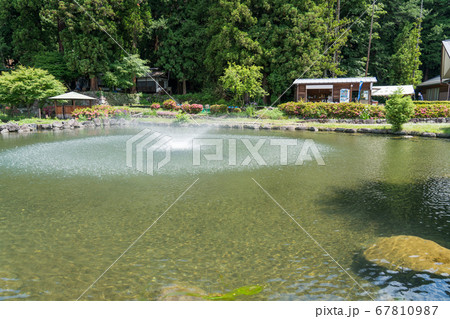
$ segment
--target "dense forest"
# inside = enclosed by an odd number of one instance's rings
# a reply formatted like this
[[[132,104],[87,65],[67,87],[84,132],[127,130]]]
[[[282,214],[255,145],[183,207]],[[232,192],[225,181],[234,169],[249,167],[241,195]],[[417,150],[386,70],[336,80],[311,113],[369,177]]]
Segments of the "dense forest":
[[[92,89],[96,89],[98,77],[108,71],[128,54],[137,55],[151,67],[157,67],[169,73],[176,92],[216,90],[218,80],[229,63],[262,66],[264,89],[274,98],[288,87],[296,77],[317,77],[360,76],[365,74],[369,41],[371,37],[370,62],[368,68],[368,75],[377,77],[379,84],[414,84],[439,74],[441,41],[450,37],[450,0],[291,0],[95,0],[0,0],[0,55],[4,69],[19,64],[33,66],[45,69],[69,85],[80,76],[89,79]]]

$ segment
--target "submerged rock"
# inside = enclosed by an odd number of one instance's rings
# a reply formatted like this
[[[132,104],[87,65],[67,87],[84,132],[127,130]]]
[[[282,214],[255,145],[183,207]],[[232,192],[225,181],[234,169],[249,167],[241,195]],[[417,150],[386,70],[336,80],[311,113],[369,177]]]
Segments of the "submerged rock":
[[[368,261],[376,263],[378,265],[392,270],[407,269],[420,272],[428,272],[444,276],[450,276],[450,250],[432,241],[423,239],[415,236],[403,236],[383,237],[379,238],[374,244],[364,252],[364,256]]]
[[[158,298],[159,301],[205,301],[201,296],[205,296],[207,294],[202,289],[194,287],[186,287],[175,285],[162,288],[160,296]]]

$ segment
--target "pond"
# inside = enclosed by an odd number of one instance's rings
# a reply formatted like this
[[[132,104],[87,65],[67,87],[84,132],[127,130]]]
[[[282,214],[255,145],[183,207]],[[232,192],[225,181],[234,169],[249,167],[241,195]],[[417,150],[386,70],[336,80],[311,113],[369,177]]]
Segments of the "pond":
[[[156,300],[165,286],[196,287],[208,293],[225,293],[246,285],[261,285],[261,293],[242,297],[238,300],[370,300],[370,296],[378,300],[450,300],[450,278],[422,272],[388,270],[366,261],[362,254],[377,238],[398,235],[413,235],[434,241],[450,249],[450,147],[449,140],[344,134],[329,132],[228,130],[213,128],[194,128],[154,127],[157,131],[173,139],[165,144],[171,146],[170,161],[150,175],[126,166],[126,142],[143,127],[51,132],[0,136],[0,300],[75,300],[81,296],[80,300]],[[223,146],[223,158],[206,161],[205,155],[214,153],[214,146],[203,145],[200,149],[200,165],[194,165],[193,139],[209,143],[220,140]],[[307,140],[313,143],[302,164],[295,162]],[[266,165],[260,165],[248,148],[262,142],[257,152]],[[287,156],[283,162],[280,141],[288,141]],[[161,149],[154,156],[160,163],[167,153]],[[319,153],[325,165],[319,165],[313,149]],[[101,279],[97,278],[117,260]],[[127,252],[128,247],[145,232]]]

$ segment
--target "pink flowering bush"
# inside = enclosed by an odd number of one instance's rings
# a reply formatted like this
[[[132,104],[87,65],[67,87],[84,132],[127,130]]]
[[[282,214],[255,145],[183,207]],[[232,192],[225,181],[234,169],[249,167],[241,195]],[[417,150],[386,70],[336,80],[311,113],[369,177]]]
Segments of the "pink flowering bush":
[[[215,114],[228,113],[228,106],[223,104],[215,104],[210,106],[210,112],[211,114]]]
[[[154,103],[150,105],[150,108],[154,110],[160,109],[161,107],[162,106],[158,103]]]
[[[349,103],[303,102],[289,102],[278,105],[278,108],[286,114],[291,116],[295,116],[303,118],[319,118],[348,119],[365,118],[376,119],[385,118],[385,108],[380,105],[369,105],[351,102]],[[415,109],[413,118],[429,118],[450,117],[450,103],[447,101],[414,101]]]
[[[130,116],[130,112],[129,108],[124,107],[120,108],[109,106],[105,106],[97,105],[97,106],[82,108],[78,108],[72,112],[72,116],[77,119],[84,118],[88,120],[95,118],[121,117],[126,117]]]
[[[203,105],[199,104],[192,104],[184,103],[181,107],[184,112],[191,114],[197,114],[203,111]]]
[[[446,103],[442,103],[439,101],[434,101],[435,103],[434,104],[428,103],[415,103],[414,118],[431,118],[446,117],[450,117],[450,104]]]
[[[170,99],[166,100],[163,103],[164,108],[170,110],[175,109],[177,108],[177,104],[174,100]]]
[[[380,106],[373,106],[360,103],[354,103],[350,102],[348,103],[306,102],[301,101],[299,102],[290,102],[278,105],[278,108],[286,114],[291,116],[295,116],[305,118],[314,118],[323,119],[327,118],[342,119],[348,119],[361,118],[363,114],[369,118],[384,118],[384,109]]]

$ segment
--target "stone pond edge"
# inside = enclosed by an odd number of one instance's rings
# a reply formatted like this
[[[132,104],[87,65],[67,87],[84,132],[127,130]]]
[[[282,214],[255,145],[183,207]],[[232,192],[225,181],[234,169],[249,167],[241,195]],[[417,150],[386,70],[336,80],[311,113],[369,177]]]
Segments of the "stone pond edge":
[[[406,137],[417,136],[425,137],[450,138],[450,134],[444,133],[421,132],[413,131],[406,131],[394,132],[388,129],[380,129],[363,127],[359,128],[333,128],[317,126],[308,126],[307,123],[284,125],[271,124],[265,123],[261,124],[251,123],[224,123],[216,122],[199,124],[194,122],[186,123],[164,122],[139,121],[135,119],[127,120],[123,118],[117,119],[109,118],[111,119],[96,119],[89,121],[80,122],[74,119],[66,121],[56,121],[50,124],[27,124],[19,125],[15,123],[7,123],[0,125],[0,134],[18,133],[20,134],[40,131],[72,129],[93,128],[116,126],[135,126],[139,125],[146,126],[167,126],[190,127],[195,127],[199,126],[204,127],[231,129],[271,130],[276,130],[299,131],[305,130],[313,132],[324,131],[331,132],[352,133],[386,134]]]

